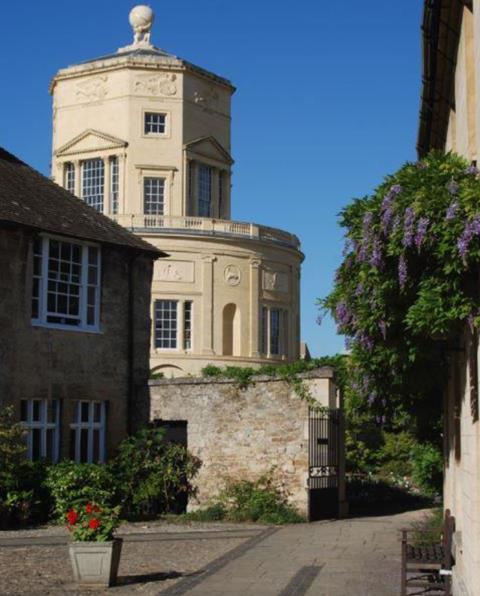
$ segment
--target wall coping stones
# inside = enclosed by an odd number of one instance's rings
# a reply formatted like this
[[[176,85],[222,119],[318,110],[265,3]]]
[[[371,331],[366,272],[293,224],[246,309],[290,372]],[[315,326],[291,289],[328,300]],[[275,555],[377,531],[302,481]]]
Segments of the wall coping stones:
[[[238,384],[238,380],[224,377],[195,377],[180,377],[169,379],[149,379],[149,386],[182,385],[222,384]],[[303,379],[335,379],[335,370],[331,367],[327,366],[310,371],[298,374],[298,378]],[[255,375],[251,377],[251,383],[280,382],[285,382],[285,378],[266,375]]]

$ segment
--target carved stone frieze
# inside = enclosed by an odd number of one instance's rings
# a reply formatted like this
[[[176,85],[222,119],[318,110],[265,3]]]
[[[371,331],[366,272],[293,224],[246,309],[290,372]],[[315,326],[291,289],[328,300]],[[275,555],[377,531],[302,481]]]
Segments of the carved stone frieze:
[[[263,289],[267,291],[288,292],[288,275],[283,272],[278,272],[269,270],[265,270],[263,274]]]
[[[104,99],[108,93],[107,85],[108,77],[105,75],[100,75],[88,79],[76,85],[76,94],[77,100],[90,102],[93,101],[99,101]]]
[[[164,74],[152,75],[150,74],[137,76],[134,85],[134,92],[143,95],[168,96],[173,96],[177,94],[176,74],[172,73],[162,73]]]
[[[154,281],[175,282],[185,282],[190,283],[194,281],[194,263],[185,261],[167,261],[163,260],[161,261],[157,261],[154,266]]]

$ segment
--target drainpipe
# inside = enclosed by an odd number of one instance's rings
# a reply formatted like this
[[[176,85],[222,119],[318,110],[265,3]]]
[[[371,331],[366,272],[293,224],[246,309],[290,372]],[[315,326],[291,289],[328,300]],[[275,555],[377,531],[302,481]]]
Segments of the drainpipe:
[[[127,351],[128,372],[127,375],[127,432],[129,435],[133,433],[133,421],[132,421],[134,409],[134,391],[135,387],[134,376],[134,301],[135,297],[134,286],[134,264],[140,253],[134,252],[128,261],[128,308]]]

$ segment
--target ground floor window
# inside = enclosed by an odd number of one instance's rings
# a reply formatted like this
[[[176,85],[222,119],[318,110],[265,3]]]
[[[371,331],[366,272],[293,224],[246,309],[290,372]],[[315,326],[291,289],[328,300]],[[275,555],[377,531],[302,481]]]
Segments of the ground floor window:
[[[46,459],[55,462],[59,459],[59,436],[60,406],[58,400],[36,399],[30,399],[28,400],[21,400],[21,422],[26,431],[27,453],[29,459],[34,460]]]
[[[282,308],[262,306],[260,316],[260,349],[263,354],[270,356],[287,356],[287,351],[288,343],[287,339],[288,335],[288,311]]]
[[[101,463],[105,461],[105,435],[106,413],[106,406],[105,402],[93,401],[82,401],[76,401],[74,415],[74,421],[70,426],[70,457],[78,462],[85,463]]]

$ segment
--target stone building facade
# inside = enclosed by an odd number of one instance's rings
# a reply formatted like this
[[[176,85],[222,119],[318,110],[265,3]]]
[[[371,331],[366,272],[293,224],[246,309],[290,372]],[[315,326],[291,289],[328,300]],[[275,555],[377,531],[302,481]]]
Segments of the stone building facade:
[[[231,97],[235,90],[228,80],[155,47],[149,41],[153,13],[148,7],[140,6],[131,11],[132,26],[141,21],[142,34],[135,35],[134,43],[106,56],[60,70],[53,79],[50,89],[53,97],[53,141],[52,174],[56,181],[97,209],[169,254],[167,259],[157,262],[153,275],[151,315],[154,322],[151,340],[151,369],[175,376],[198,373],[205,364],[257,365],[298,359],[300,347],[300,267],[303,259],[298,238],[293,234],[266,226],[231,220],[232,159],[231,154]]]
[[[420,158],[431,149],[457,152],[476,165],[480,151],[480,1],[437,0],[425,2],[423,30],[424,34],[424,76],[418,144]],[[444,446],[445,460],[444,507],[450,509],[456,520],[455,545],[455,565],[453,571],[453,591],[455,595],[480,596],[480,425],[478,413],[479,376],[478,371],[478,335],[465,329],[450,354],[450,372],[444,398]]]
[[[147,422],[138,415],[135,402],[148,396],[150,321],[150,287],[154,260],[163,254],[88,206],[5,151],[0,150],[0,406],[13,405],[16,419],[22,422],[27,432],[28,456],[33,459],[46,458],[55,461],[65,457],[81,461],[105,461],[128,432]]]
[[[313,414],[307,402],[299,397],[290,383],[277,378],[258,376],[245,388],[241,389],[235,381],[227,379],[189,378],[150,381],[149,415],[152,421],[174,433],[172,438],[187,445],[192,454],[200,458],[202,465],[195,483],[198,488],[197,499],[189,503],[189,510],[205,506],[218,494],[228,480],[257,480],[263,475],[272,474],[276,484],[288,495],[289,502],[310,519],[323,514],[327,517],[346,514],[345,499],[343,441],[342,427],[334,436],[327,431],[324,437],[312,437]],[[336,488],[335,496],[336,502],[330,511],[313,511],[314,500],[312,496],[313,484],[310,477],[315,464],[311,453],[319,450],[336,454],[335,461],[330,457],[329,462],[336,470],[316,470],[325,477],[329,472]],[[340,405],[332,370],[325,368],[303,375],[303,381],[316,403],[337,412]],[[319,447],[318,438],[326,443]],[[320,510],[325,505],[320,498]]]

